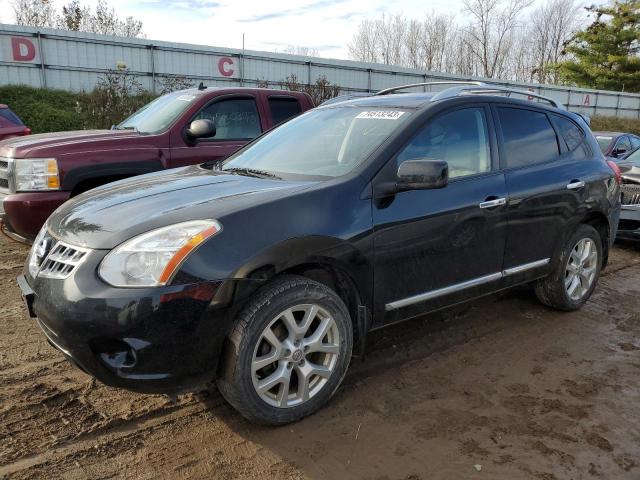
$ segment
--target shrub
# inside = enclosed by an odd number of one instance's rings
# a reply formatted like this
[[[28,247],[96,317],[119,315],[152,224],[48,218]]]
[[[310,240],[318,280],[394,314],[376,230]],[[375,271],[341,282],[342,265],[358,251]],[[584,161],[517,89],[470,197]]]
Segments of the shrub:
[[[22,119],[24,123],[32,129],[33,133],[83,129],[85,126],[83,120],[76,111],[79,100],[82,94],[73,93],[59,90],[42,89],[19,85],[0,86],[0,103],[8,104],[13,111]]]
[[[621,118],[615,117],[595,116],[591,118],[591,129],[594,131],[616,131],[637,134],[635,135],[640,135],[640,119]]]

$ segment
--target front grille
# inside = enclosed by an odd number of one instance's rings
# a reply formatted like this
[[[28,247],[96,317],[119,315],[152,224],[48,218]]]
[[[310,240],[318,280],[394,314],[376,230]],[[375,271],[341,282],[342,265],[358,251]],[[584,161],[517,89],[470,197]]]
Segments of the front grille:
[[[4,157],[0,157],[0,190],[4,191],[4,193],[9,193],[10,186],[9,181],[10,172],[9,159]]]
[[[623,205],[640,205],[640,185],[634,184],[623,184],[621,187],[621,201]]]
[[[89,250],[74,246],[58,241],[51,249],[49,253],[44,260],[38,273],[39,277],[58,279],[63,279],[68,278],[85,259]]]

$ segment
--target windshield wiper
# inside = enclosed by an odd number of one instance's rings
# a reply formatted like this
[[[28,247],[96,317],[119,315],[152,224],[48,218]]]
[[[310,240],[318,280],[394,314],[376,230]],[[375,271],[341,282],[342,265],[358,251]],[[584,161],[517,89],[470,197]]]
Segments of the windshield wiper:
[[[223,169],[219,170],[222,172],[226,172],[249,176],[259,178],[266,178],[264,177],[271,178],[280,179],[282,178],[270,172],[257,169],[234,167],[233,168]]]
[[[138,133],[139,133],[139,131],[137,127],[133,126],[125,126],[123,127],[119,126],[115,126],[111,129],[116,130],[132,130]]]

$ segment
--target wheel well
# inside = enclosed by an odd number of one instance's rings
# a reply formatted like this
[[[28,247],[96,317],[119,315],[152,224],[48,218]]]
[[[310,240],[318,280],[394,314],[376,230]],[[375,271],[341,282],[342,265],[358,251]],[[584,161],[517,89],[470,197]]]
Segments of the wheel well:
[[[80,182],[73,188],[71,193],[71,197],[78,195],[87,191],[94,188],[129,177],[129,175],[111,175],[109,176],[102,176],[100,177],[87,179]]]
[[[291,274],[305,277],[318,282],[333,290],[343,301],[347,307],[352,321],[354,340],[354,345],[357,345],[368,329],[369,321],[361,318],[361,314],[360,310],[362,303],[360,294],[356,285],[349,275],[340,269],[328,264],[314,263],[309,263],[296,266],[281,272],[281,274]]]
[[[609,223],[606,217],[602,213],[593,212],[584,219],[582,223],[592,226],[599,234],[602,241],[603,260],[602,265],[602,269],[606,266],[608,261],[610,240],[610,230]]]

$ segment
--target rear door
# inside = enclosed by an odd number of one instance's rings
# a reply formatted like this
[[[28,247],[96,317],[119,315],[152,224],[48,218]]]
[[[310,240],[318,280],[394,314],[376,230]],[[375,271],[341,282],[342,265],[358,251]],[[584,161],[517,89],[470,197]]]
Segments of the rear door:
[[[501,166],[505,172],[508,195],[508,230],[505,250],[504,269],[505,277],[511,277],[518,281],[539,276],[547,271],[555,251],[584,209],[590,182],[594,181],[593,175],[594,169],[588,159],[593,158],[581,127],[566,117],[533,108],[496,105],[493,109],[497,124],[500,147]]]
[[[276,95],[269,95],[267,103],[268,103],[271,122],[271,126],[276,126],[298,115],[302,112],[302,108],[298,99],[292,96],[275,94]]]
[[[503,173],[497,171],[496,144],[493,133],[490,111],[483,103],[444,112],[427,122],[411,141],[392,158],[377,177],[375,183],[395,180],[398,166],[404,161],[415,159],[431,159],[448,161],[450,180],[446,187],[441,189],[405,191],[389,198],[375,199],[373,207],[375,262],[375,284],[374,291],[376,318],[384,317],[386,322],[392,322],[463,298],[495,289],[501,277],[506,231],[506,187]]]
[[[175,167],[200,163],[207,161],[224,159],[261,134],[264,128],[262,122],[257,99],[252,95],[226,95],[214,99],[203,107],[200,111],[179,128],[174,129],[171,140],[171,167]],[[192,121],[198,119],[207,119],[213,121],[216,127],[216,134],[212,137],[199,139],[194,143],[189,143],[184,135],[184,130]]]

